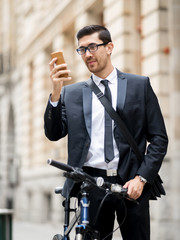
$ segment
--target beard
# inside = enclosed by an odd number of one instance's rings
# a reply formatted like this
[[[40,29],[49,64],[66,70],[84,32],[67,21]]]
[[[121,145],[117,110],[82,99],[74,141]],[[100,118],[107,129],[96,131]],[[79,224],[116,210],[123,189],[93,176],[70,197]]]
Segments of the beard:
[[[89,58],[85,63],[89,71],[95,74],[100,72],[103,71],[106,66],[106,62],[101,61],[100,63],[97,59],[93,58]]]

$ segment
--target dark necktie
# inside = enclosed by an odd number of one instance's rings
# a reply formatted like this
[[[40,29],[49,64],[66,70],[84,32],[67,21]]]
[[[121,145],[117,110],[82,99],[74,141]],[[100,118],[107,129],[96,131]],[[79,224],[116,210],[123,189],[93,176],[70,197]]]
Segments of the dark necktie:
[[[112,120],[108,113],[105,110],[105,133],[104,142],[105,156],[105,160],[108,164],[112,159],[113,161],[114,155],[113,143],[112,126]],[[105,95],[106,97],[110,102],[112,105],[112,100],[111,93],[110,89],[108,85],[108,80],[102,80],[101,82],[105,87]]]

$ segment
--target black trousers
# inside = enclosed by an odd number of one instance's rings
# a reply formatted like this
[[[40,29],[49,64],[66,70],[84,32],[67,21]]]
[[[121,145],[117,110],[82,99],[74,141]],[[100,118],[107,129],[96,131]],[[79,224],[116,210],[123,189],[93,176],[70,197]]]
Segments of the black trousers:
[[[103,204],[100,212],[98,218],[97,217],[98,210],[102,200],[106,194],[106,192],[97,188],[93,188],[89,193],[90,203],[90,223],[94,228],[100,232],[100,239],[104,239],[107,235],[109,237],[105,238],[108,240],[112,239],[112,234],[114,227],[115,215],[117,219],[123,239],[124,240],[150,240],[150,222],[149,207],[150,187],[146,184],[141,197],[138,199],[139,205],[135,204],[135,203],[125,199],[119,199],[115,196],[111,194],[106,197]],[[103,171],[101,169],[99,175],[98,174],[98,170],[92,170],[92,168],[85,168],[86,172],[93,176],[99,176],[101,175],[105,181],[108,181],[112,183],[116,183],[123,184],[119,176],[111,177],[107,177],[105,173],[104,176],[102,176]]]

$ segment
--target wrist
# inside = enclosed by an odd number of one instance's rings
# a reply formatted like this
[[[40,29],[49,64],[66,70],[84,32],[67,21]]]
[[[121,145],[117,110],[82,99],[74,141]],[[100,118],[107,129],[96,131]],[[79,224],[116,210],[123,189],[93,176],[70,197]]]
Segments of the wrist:
[[[60,98],[60,94],[58,93],[59,94],[52,93],[51,96],[51,102],[58,102]]]

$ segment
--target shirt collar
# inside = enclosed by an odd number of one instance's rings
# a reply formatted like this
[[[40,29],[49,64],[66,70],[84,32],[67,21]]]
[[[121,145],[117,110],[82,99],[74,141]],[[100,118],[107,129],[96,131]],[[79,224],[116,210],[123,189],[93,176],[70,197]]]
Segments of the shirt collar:
[[[116,81],[117,77],[117,72],[115,66],[113,70],[106,78],[110,83],[114,83]],[[104,79],[100,78],[94,74],[92,74],[93,81],[97,84],[95,85],[99,85],[101,81],[102,80]]]

